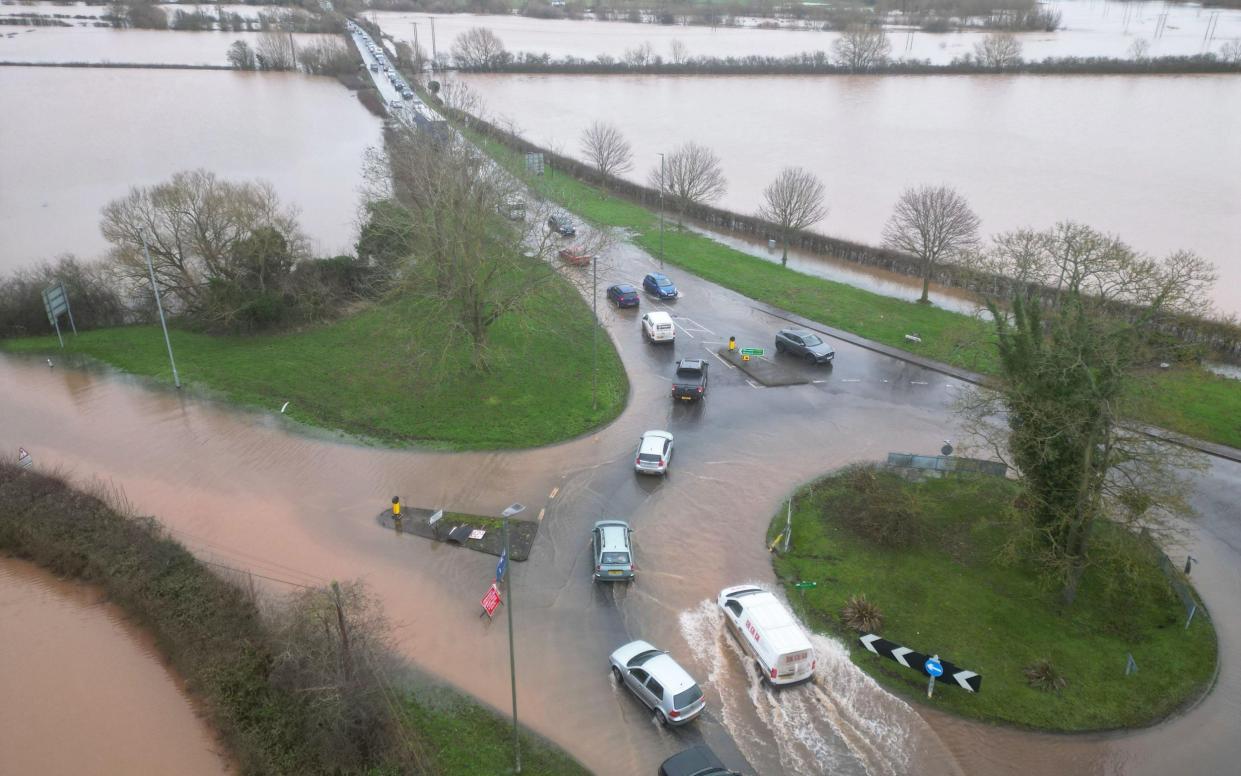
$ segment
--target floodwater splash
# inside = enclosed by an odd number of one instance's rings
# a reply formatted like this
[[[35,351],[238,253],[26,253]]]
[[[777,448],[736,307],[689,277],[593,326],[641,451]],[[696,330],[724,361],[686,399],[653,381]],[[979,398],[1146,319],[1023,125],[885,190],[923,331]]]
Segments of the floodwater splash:
[[[715,600],[705,600],[679,615],[680,632],[707,674],[707,688],[719,694],[720,720],[748,760],[784,763],[788,774],[881,774],[894,776],[910,772],[911,738],[927,729],[924,721],[909,705],[888,693],[850,662],[848,648],[837,639],[809,632],[817,662],[814,681],[787,688],[776,688],[765,684],[756,665],[727,630]]]

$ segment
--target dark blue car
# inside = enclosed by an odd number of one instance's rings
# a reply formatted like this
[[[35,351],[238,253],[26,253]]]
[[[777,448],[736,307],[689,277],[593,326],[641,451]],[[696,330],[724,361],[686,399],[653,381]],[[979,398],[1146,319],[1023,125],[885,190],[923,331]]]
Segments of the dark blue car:
[[[636,289],[631,284],[618,284],[610,286],[607,290],[607,298],[619,308],[636,307],[641,303]]]
[[[643,287],[645,291],[661,299],[673,299],[677,297],[678,293],[676,287],[670,278],[660,273],[650,273],[645,276],[643,280]]]

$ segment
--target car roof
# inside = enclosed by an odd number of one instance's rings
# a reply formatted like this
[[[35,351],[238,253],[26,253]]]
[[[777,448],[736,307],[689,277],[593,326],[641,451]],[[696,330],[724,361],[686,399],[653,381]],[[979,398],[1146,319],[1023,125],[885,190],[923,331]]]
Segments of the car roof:
[[[611,287],[622,293],[636,293],[636,289],[633,285],[626,283],[616,284]]]
[[[793,334],[803,338],[811,335],[814,333],[806,329],[792,328],[783,328],[780,333]]]
[[[663,685],[664,689],[674,694],[678,693],[697,684],[693,679],[672,657],[664,652],[651,658],[644,663],[642,668]]]
[[[746,612],[762,631],[765,638],[777,654],[811,649],[812,645],[794,618],[774,594],[765,591],[747,595],[743,604]]]
[[[706,362],[701,359],[690,359],[681,359],[677,364],[677,369],[683,369],[681,368],[700,370],[705,366]]]
[[[603,551],[608,549],[629,551],[628,541],[627,543],[628,528],[625,524],[612,522],[598,526],[601,532]]]
[[[705,773],[725,773],[725,767],[716,755],[706,745],[696,745],[669,758],[661,764],[661,773],[665,773],[669,776],[694,776]]]
[[[662,430],[649,430],[643,433],[643,439],[654,438],[672,440],[673,436],[670,432]]]
[[[664,311],[650,311],[645,314],[646,317],[653,322],[664,323],[671,323],[672,319],[670,314]]]
[[[640,448],[640,453],[662,453],[668,437],[653,435],[649,433],[643,436]]]
[[[667,281],[665,282],[671,283],[671,279],[665,275],[661,273],[649,273],[648,276],[658,282]]]

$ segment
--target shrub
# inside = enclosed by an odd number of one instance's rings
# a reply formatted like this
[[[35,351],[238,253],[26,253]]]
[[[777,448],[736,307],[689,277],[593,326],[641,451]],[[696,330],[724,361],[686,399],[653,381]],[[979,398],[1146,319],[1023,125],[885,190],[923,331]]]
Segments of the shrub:
[[[1023,669],[1028,685],[1032,688],[1046,692],[1060,692],[1067,686],[1068,680],[1048,659],[1041,659]]]
[[[875,633],[882,629],[883,616],[877,605],[866,598],[864,594],[857,594],[848,598],[841,611],[841,619],[845,625],[859,632]]]
[[[847,493],[838,503],[837,512],[823,515],[825,519],[837,521],[856,535],[882,547],[899,548],[911,546],[924,535],[921,512],[909,490],[904,487],[904,481],[895,473],[868,465],[849,468],[843,478]]]

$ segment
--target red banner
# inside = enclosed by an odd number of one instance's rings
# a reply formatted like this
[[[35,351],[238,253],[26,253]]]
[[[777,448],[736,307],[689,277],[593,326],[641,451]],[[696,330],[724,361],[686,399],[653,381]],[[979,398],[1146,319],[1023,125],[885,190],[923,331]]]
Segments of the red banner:
[[[494,615],[494,613],[501,601],[500,594],[496,584],[493,583],[482,599],[481,604],[484,610],[489,617]]]

